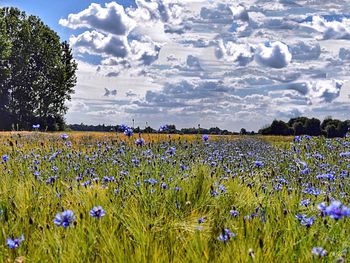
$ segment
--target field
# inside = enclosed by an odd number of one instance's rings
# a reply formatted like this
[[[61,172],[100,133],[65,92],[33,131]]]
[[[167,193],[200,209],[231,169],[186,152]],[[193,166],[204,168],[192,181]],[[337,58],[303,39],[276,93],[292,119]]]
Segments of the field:
[[[336,139],[315,138],[304,136],[296,138],[286,137],[212,136],[206,142],[199,136],[143,134],[144,141],[138,147],[134,142],[139,136],[128,137],[113,133],[68,133],[66,137],[58,133],[29,132],[25,133],[0,133],[0,219],[1,223],[0,240],[0,262],[248,262],[343,262],[350,258],[349,215],[350,138]]]

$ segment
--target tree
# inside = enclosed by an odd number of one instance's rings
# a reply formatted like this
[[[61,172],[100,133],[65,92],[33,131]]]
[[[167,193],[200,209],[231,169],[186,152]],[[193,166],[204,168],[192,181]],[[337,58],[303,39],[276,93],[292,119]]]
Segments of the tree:
[[[11,44],[8,37],[6,33],[5,21],[0,15],[0,116],[2,116],[0,124],[0,129],[2,129],[2,127],[6,125],[6,126],[10,125],[10,122],[8,114],[6,114],[6,110],[5,105],[8,105],[8,98],[9,96],[8,91],[5,87],[5,81],[8,77],[9,75],[8,60],[10,56],[11,52]]]
[[[305,133],[312,136],[317,136],[321,135],[321,123],[319,119],[313,118],[312,119],[308,119],[305,124]]]
[[[330,124],[326,126],[325,129],[327,138],[333,138],[337,136],[337,133],[336,128],[334,124]]]
[[[247,134],[247,130],[244,128],[243,127],[240,131],[241,136],[242,135],[246,135]]]
[[[290,135],[290,130],[288,124],[283,121],[274,120],[271,125],[271,134],[274,135]]]
[[[294,122],[293,127],[294,135],[300,135],[304,134],[304,126],[302,122],[298,121],[299,122]]]
[[[73,59],[72,53],[69,45],[65,42],[61,43],[58,35],[41,21],[38,17],[32,16],[28,16],[23,12],[15,8],[0,8],[0,20],[4,21],[5,25],[5,32],[12,44],[10,48],[11,53],[6,64],[10,72],[2,81],[2,93],[5,97],[0,102],[0,108],[5,110],[4,114],[10,119],[10,123],[1,126],[0,129],[11,129],[11,123],[17,124],[24,129],[30,129],[31,125],[38,122],[43,128],[47,127],[50,130],[64,129],[64,119],[63,117],[67,110],[64,102],[71,99],[71,95],[74,91],[73,89],[76,83],[76,73],[77,65]]]

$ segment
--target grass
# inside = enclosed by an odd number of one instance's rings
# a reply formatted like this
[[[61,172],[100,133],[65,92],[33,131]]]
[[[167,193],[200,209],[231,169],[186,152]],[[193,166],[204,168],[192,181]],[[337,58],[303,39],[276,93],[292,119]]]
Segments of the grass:
[[[350,248],[347,218],[335,220],[327,216],[321,217],[317,205],[323,201],[340,200],[345,204],[349,203],[349,181],[348,176],[350,168],[349,157],[339,157],[341,152],[349,151],[349,139],[304,138],[301,142],[291,144],[293,138],[275,137],[252,137],[239,136],[211,137],[208,143],[201,142],[201,136],[157,135],[143,135],[147,144],[142,147],[135,147],[132,139],[110,133],[68,133],[70,139],[62,140],[58,134],[34,133],[8,133],[0,135],[0,155],[8,154],[10,160],[0,163],[0,207],[1,211],[0,252],[0,262],[24,261],[29,262],[287,262],[332,262],[349,257],[346,251]],[[76,219],[72,225],[66,229],[55,225],[53,221],[57,213],[70,209],[74,212]],[[17,249],[9,249],[6,244],[6,238],[20,237],[21,233],[26,237]],[[310,227],[302,226],[295,216],[300,213],[315,217],[315,221]],[[92,218],[88,213],[92,208],[99,205],[107,212],[101,219]],[[237,236],[224,242],[217,239],[226,227]],[[329,252],[326,257],[317,257],[311,253],[313,247],[322,247]],[[324,191],[320,195],[305,194],[304,190],[311,186]],[[334,173],[336,180],[316,179],[317,174]],[[302,199],[310,199],[310,204],[306,207],[299,204]],[[304,175],[302,161],[306,163],[309,172]],[[239,216],[230,216],[230,210],[238,210]],[[177,151],[172,155],[169,150],[173,145]],[[257,167],[255,161],[262,161],[263,167]]]

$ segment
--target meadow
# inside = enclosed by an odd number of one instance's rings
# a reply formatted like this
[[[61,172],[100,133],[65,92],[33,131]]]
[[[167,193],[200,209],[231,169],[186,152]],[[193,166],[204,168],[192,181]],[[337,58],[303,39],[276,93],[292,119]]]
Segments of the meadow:
[[[350,258],[349,220],[350,166],[350,137],[333,139],[306,136],[296,137],[220,136],[148,134],[128,136],[112,133],[66,133],[12,132],[0,134],[0,262],[273,262],[344,262]]]

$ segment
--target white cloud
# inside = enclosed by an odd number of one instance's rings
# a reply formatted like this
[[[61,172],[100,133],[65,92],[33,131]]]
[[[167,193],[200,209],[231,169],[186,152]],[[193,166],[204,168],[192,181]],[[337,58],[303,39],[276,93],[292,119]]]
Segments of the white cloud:
[[[291,62],[292,56],[286,44],[276,41],[278,42],[271,42],[263,44],[258,45],[258,46],[255,52],[255,58],[256,62],[263,66],[265,66],[273,68],[282,68],[287,66]]]
[[[327,39],[345,39],[349,40],[350,38],[350,19],[345,18],[340,21],[328,21],[322,17],[318,16],[313,16],[312,21],[312,22],[308,24],[310,27],[321,33],[322,33],[322,39],[326,40]]]
[[[216,50],[216,54],[217,58],[226,60],[226,61],[235,63],[237,65],[241,66],[245,66],[251,62],[254,58],[254,48],[247,44],[238,44],[230,41],[225,43],[223,40],[219,40],[218,45]]]
[[[128,16],[125,12],[124,7],[120,5],[115,2],[106,3],[104,8],[99,4],[93,3],[86,9],[76,14],[69,14],[68,19],[60,19],[59,22],[60,25],[74,29],[83,28],[87,28],[91,29],[100,30],[108,34],[120,35],[125,36],[136,26],[136,22]]]
[[[232,6],[230,6],[230,9],[233,15],[233,18],[236,20],[240,20],[246,22],[250,21],[249,20],[249,15],[246,9],[243,5],[238,5],[234,7]]]

